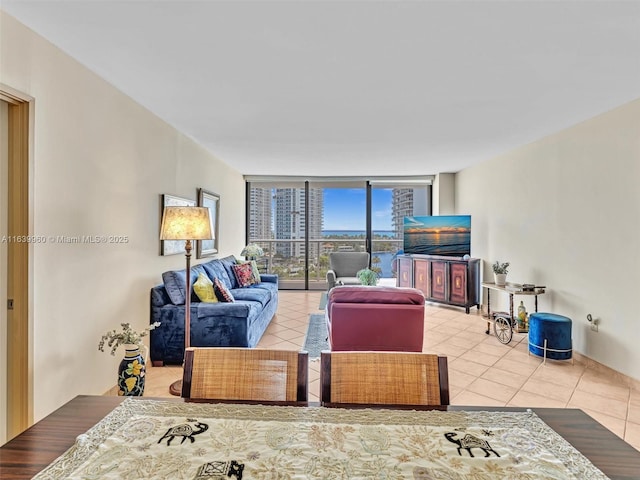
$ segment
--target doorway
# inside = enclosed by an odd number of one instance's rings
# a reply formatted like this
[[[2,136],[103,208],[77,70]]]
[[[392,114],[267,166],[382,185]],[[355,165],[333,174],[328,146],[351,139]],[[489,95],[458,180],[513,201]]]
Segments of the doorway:
[[[7,193],[8,181],[8,103],[0,100],[0,267],[0,305],[7,305],[7,243],[1,240],[6,239],[7,233],[8,197]],[[7,430],[7,365],[8,359],[4,352],[7,352],[7,310],[0,308],[0,352],[4,353],[0,357],[0,392],[3,392],[0,396],[0,445],[6,442]]]
[[[34,99],[0,83],[0,100],[2,107],[0,142],[0,191],[4,192],[0,198],[0,242],[2,246],[0,250],[0,298],[2,314],[0,318],[0,342],[4,342],[6,355],[0,362],[1,413],[0,418],[0,443],[10,440],[30,426],[33,422],[32,356],[30,350],[31,331],[29,321],[30,300],[29,263],[31,245],[28,241],[30,230],[30,148],[32,139],[30,117]]]

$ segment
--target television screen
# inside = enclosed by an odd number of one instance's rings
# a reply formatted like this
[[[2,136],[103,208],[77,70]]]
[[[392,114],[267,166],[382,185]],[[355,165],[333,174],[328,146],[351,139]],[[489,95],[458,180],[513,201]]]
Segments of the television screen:
[[[471,246],[470,241],[471,215],[458,215],[454,216],[404,216],[404,254],[420,254],[454,256],[470,255]]]

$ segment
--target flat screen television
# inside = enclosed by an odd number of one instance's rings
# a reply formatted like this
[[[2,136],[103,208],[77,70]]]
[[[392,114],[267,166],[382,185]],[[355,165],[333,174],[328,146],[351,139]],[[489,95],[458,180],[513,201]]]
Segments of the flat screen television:
[[[404,240],[403,245],[405,254],[421,254],[451,256],[461,257],[465,255],[470,255],[471,215],[456,215],[454,216],[405,216],[403,225]]]

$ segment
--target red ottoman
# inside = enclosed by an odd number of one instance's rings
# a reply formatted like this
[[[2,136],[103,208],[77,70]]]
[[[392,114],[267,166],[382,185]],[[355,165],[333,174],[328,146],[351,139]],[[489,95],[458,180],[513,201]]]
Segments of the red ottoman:
[[[424,317],[424,297],[421,291],[413,288],[374,286],[338,286],[329,291],[325,313],[331,351],[406,351],[421,352],[423,347]]]

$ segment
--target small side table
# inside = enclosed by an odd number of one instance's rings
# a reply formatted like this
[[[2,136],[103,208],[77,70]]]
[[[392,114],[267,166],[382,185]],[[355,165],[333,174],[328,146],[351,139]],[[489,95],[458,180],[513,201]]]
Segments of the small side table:
[[[522,284],[511,283],[507,282],[504,286],[496,284],[492,282],[482,282],[482,287],[487,289],[487,313],[488,317],[486,334],[490,334],[491,316],[490,297],[491,299],[491,290],[509,293],[509,317],[508,327],[510,330],[506,336],[498,336],[499,341],[504,344],[511,342],[513,324],[515,320],[513,302],[514,295],[535,296],[535,312],[538,312],[538,295],[545,293],[545,287],[541,286],[536,286],[531,290],[523,290]],[[507,328],[507,325],[502,324],[503,328]]]

